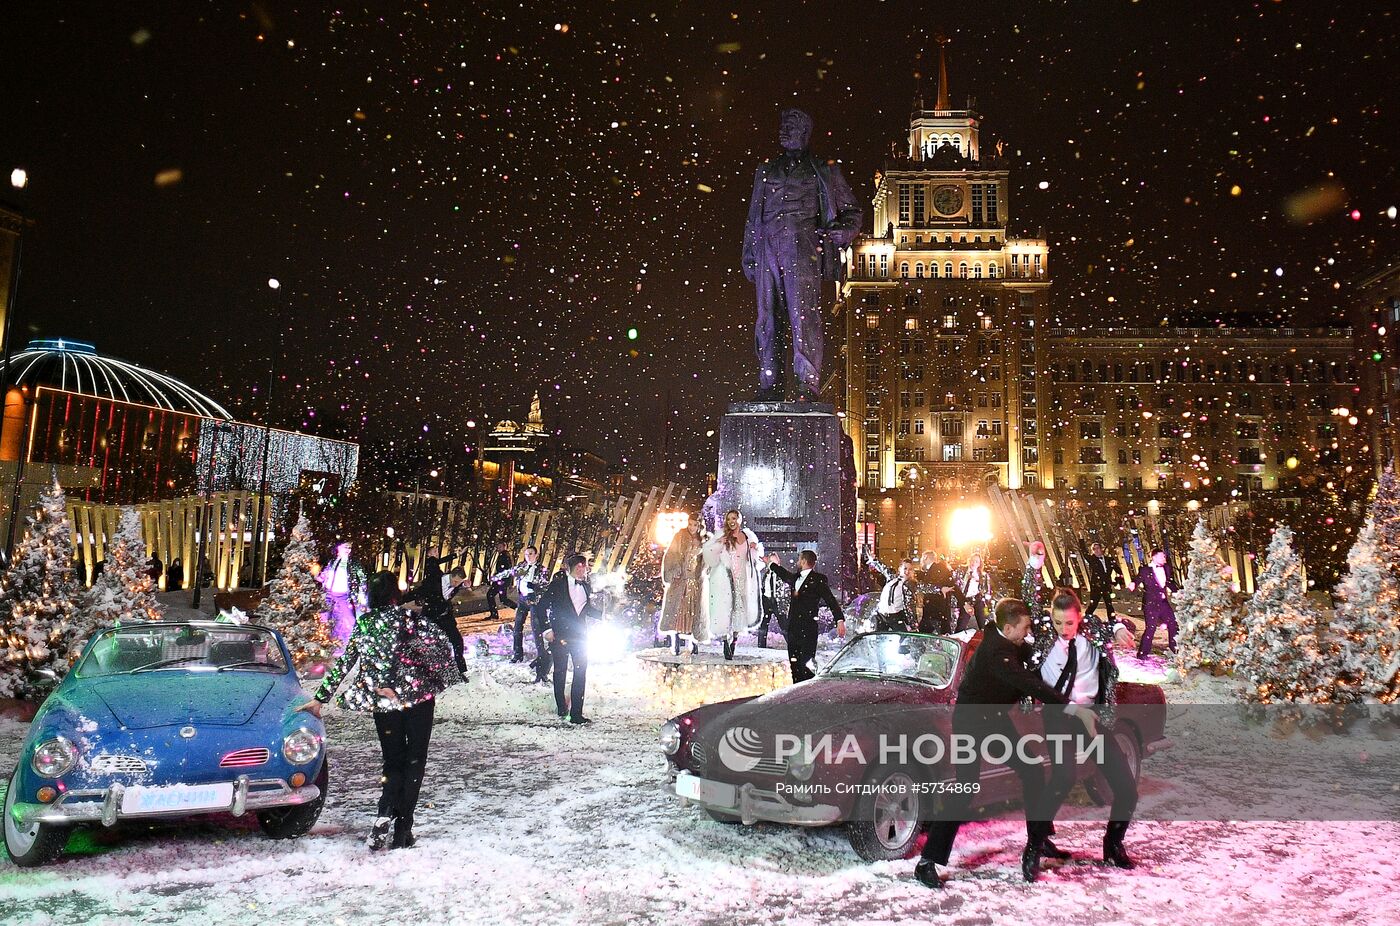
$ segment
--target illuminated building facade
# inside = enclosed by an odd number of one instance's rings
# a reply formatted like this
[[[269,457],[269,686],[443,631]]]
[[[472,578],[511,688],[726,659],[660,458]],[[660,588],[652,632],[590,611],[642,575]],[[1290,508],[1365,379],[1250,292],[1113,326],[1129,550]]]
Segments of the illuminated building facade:
[[[1351,322],[1357,335],[1358,361],[1363,372],[1362,387],[1366,398],[1363,412],[1369,419],[1374,462],[1377,472],[1400,457],[1400,263],[1394,263],[1358,281]]]

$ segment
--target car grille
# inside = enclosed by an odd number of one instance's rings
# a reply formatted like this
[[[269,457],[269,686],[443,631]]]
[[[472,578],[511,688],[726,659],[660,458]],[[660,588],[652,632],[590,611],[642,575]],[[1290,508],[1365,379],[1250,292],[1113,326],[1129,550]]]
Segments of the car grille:
[[[271,752],[266,748],[249,748],[231,752],[225,755],[220,762],[220,767],[228,768],[233,767],[249,767],[261,765],[268,761]]]
[[[143,759],[137,756],[114,754],[101,754],[96,756],[90,761],[89,768],[93,774],[128,775],[144,775],[147,771],[147,764]]]
[[[765,758],[760,760],[750,771],[755,774],[779,777],[784,776],[787,771],[787,762],[772,758]],[[693,768],[698,771],[704,771],[708,757],[708,752],[702,744],[697,741],[690,744],[690,753]]]

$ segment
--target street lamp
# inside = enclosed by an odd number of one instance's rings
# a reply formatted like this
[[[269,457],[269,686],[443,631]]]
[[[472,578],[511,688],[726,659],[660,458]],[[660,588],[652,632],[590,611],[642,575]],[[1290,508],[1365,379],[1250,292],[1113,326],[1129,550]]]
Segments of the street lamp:
[[[264,536],[264,524],[270,515],[268,499],[268,470],[270,450],[270,425],[272,410],[271,405],[275,373],[276,353],[269,361],[269,373],[267,389],[264,400],[264,421],[258,502],[256,511],[253,537],[254,547],[251,575],[256,579],[259,588],[266,583],[268,541]],[[285,328],[279,321],[278,326],[279,336],[277,354],[283,349]],[[268,287],[276,293],[281,287],[280,281],[273,276],[267,280]]]
[[[25,189],[28,185],[28,175],[26,170],[21,167],[16,167],[11,171],[10,180],[11,187],[17,190]]]
[[[10,187],[21,202],[12,200],[7,203],[14,211],[18,220],[14,226],[15,243],[11,263],[7,299],[0,301],[4,309],[3,330],[3,357],[0,361],[0,404],[7,395],[10,384],[12,341],[22,258],[23,235],[27,220],[22,207],[23,194],[29,183],[27,171],[22,167],[14,167],[10,175]],[[21,483],[23,476],[24,451],[20,449],[15,462],[14,484],[3,551],[7,563],[13,548],[18,511],[21,499]],[[0,415],[0,435],[3,435],[4,417]]]

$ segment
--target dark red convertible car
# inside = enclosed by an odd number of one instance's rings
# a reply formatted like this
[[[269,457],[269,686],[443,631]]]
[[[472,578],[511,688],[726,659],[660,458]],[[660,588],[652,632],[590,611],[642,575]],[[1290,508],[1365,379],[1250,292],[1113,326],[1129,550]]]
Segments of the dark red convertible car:
[[[870,633],[854,637],[816,678],[761,696],[705,705],[667,721],[660,730],[660,744],[667,757],[670,787],[685,805],[698,805],[717,821],[749,824],[765,821],[804,826],[845,825],[854,850],[867,861],[901,858],[912,852],[923,824],[937,814],[940,790],[955,778],[944,754],[958,682],[982,635],[939,636],[910,633]],[[1119,682],[1117,722],[1107,734],[1115,736],[1137,775],[1143,757],[1164,746],[1164,694],[1158,685]],[[1005,765],[984,763],[974,808],[1021,799],[1020,783]],[[1077,772],[1091,798],[1101,803],[1107,791],[1092,763],[1081,762]],[[1022,735],[1043,731],[1038,709],[1011,708],[1013,722]]]

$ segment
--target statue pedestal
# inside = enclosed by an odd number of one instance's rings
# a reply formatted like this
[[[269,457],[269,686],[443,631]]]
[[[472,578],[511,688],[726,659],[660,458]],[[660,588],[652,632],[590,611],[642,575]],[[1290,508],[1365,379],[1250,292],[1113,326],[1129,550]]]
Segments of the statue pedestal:
[[[843,518],[843,453],[849,444],[831,404],[804,402],[731,402],[721,424],[717,489],[705,506],[717,520],[731,507],[742,512],[745,524],[759,537],[768,552],[780,554],[790,567],[801,549],[814,549],[818,557],[818,571],[825,573],[838,597],[844,597],[846,578],[842,567],[844,547],[854,545],[853,509]]]

